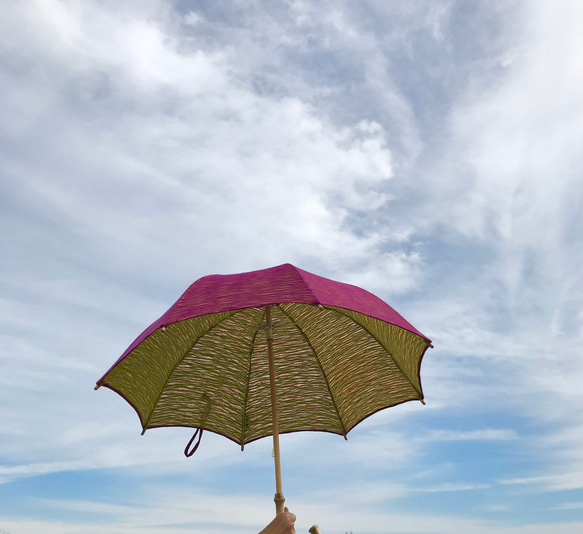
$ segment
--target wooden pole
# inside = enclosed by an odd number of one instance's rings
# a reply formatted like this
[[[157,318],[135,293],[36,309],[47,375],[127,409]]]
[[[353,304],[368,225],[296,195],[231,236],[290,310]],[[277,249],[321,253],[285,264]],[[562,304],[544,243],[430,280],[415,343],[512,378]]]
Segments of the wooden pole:
[[[270,381],[270,388],[273,426],[273,443],[275,466],[276,492],[274,499],[276,506],[276,516],[284,511],[284,504],[285,500],[282,489],[280,455],[279,442],[278,418],[274,360],[273,337],[273,327],[271,321],[271,305],[265,306],[266,314],[266,333],[268,349],[268,354]]]

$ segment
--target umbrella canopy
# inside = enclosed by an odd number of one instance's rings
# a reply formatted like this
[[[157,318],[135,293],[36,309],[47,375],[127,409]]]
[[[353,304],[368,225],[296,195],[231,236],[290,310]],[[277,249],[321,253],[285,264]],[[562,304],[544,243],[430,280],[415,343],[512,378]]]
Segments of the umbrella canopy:
[[[171,308],[140,335],[96,384],[116,391],[132,405],[138,414],[144,431],[149,428],[171,426],[199,427],[220,434],[243,446],[259,438],[294,431],[326,431],[344,436],[363,419],[379,410],[411,400],[423,400],[420,373],[421,360],[431,342],[385,302],[363,289],[317,276],[289,264],[241,274],[206,276],[193,283]],[[277,406],[271,393],[277,392]]]
[[[379,410],[410,400],[424,400],[420,379],[420,365],[424,353],[431,342],[386,303],[363,289],[317,276],[288,264],[243,274],[206,276],[193,283],[172,307],[140,335],[96,384],[115,390],[130,403],[138,413],[143,429],[168,426],[201,427],[225,436],[241,445],[272,434],[267,342],[264,330],[266,305],[273,305],[272,314],[280,433],[304,430],[325,431],[345,435],[364,418]]]

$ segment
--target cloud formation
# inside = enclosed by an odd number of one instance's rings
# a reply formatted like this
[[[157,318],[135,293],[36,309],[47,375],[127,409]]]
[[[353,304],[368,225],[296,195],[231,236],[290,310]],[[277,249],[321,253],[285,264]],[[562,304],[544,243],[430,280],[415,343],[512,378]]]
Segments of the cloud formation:
[[[271,445],[264,440],[249,447],[242,456],[220,437],[210,435],[187,468],[179,457],[190,432],[165,429],[140,437],[137,417],[120,398],[92,390],[93,383],[145,326],[161,315],[192,281],[205,274],[240,272],[286,262],[375,291],[435,341],[421,368],[427,406],[405,405],[375,415],[351,432],[348,443],[309,433],[282,437],[286,488],[297,515],[334,531],[512,533],[572,532],[580,527],[583,419],[576,407],[582,403],[583,278],[582,160],[583,128],[582,5],[574,0],[471,4],[453,1],[366,2],[198,3],[33,0],[6,5],[0,20],[0,248],[0,504],[0,528],[13,532],[170,532],[191,524],[194,531],[226,532],[238,525],[252,533],[266,523],[271,512]],[[101,482],[128,490],[113,502],[97,490]],[[67,495],[65,479],[79,491]],[[81,518],[107,516],[105,523]],[[535,504],[544,492],[545,510]]]

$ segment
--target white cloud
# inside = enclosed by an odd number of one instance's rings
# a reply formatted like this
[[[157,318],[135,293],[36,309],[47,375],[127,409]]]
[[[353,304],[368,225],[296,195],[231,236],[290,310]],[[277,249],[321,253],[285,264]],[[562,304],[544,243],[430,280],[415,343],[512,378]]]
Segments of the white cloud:
[[[580,179],[583,137],[583,103],[576,79],[583,79],[583,66],[574,59],[583,52],[583,37],[578,25],[582,15],[580,3],[567,1],[551,8],[544,2],[515,3],[501,27],[505,50],[492,45],[491,57],[472,66],[467,92],[451,110],[447,149],[428,167],[425,182],[431,189],[431,210],[426,211],[426,224],[439,234],[440,242],[452,256],[450,265],[433,278],[436,295],[414,307],[422,330],[432,337],[437,350],[446,353],[437,360],[432,352],[425,361],[424,385],[431,408],[475,410],[479,404],[549,425],[548,430],[517,441],[540,460],[538,473],[553,487],[574,486],[569,472],[581,472],[581,456],[575,443],[581,439],[582,419],[571,407],[580,402],[583,367],[577,350],[582,338],[580,311],[583,306],[581,217],[573,212],[583,197],[583,183]],[[432,257],[429,253],[424,261],[431,263]]]
[[[86,513],[102,511],[112,515],[117,514],[116,522],[100,524],[98,529],[90,524],[59,524],[47,522],[1,522],[0,527],[14,532],[25,531],[34,534],[38,532],[86,532],[90,534],[98,532],[128,534],[140,531],[169,533],[186,524],[192,532],[209,532],[225,534],[236,528],[239,532],[251,533],[256,532],[271,520],[273,512],[271,499],[256,496],[237,500],[222,496],[196,493],[181,490],[167,493],[167,498],[148,503],[144,506],[112,506],[106,503],[79,502],[75,503],[62,503],[62,506]],[[295,502],[292,509],[297,516],[296,531],[305,531],[316,522],[324,532],[337,531],[395,532],[427,532],[448,534],[452,532],[466,532],[470,534],[491,534],[495,532],[505,534],[542,534],[549,525],[507,525],[499,521],[478,521],[445,516],[435,516],[420,514],[402,514],[359,512],[343,500],[339,503],[315,503]],[[553,531],[562,534],[569,534],[582,526],[582,522],[553,523]],[[60,502],[52,500],[45,504],[60,507]],[[63,530],[57,531],[57,525]]]
[[[162,23],[138,16],[131,17],[110,7],[79,3],[76,9],[59,4],[58,22],[43,19],[38,12],[14,9],[13,19],[36,28],[37,41],[18,43],[18,34],[10,33],[9,44],[39,55],[53,76],[41,89],[51,99],[30,118],[30,127],[19,134],[21,140],[44,124],[55,123],[60,130],[48,148],[52,154],[68,154],[65,166],[37,153],[23,169],[23,162],[7,162],[8,174],[27,188],[29,205],[64,225],[74,225],[84,234],[100,241],[100,249],[128,261],[125,250],[143,251],[130,262],[156,264],[168,271],[170,262],[190,272],[204,260],[223,268],[236,262],[241,270],[285,261],[316,262],[331,274],[356,271],[363,280],[379,281],[369,259],[404,237],[400,228],[396,242],[388,230],[354,234],[345,221],[351,212],[372,215],[388,201],[384,185],[393,175],[392,158],[380,123],[368,120],[349,126],[334,126],[311,105],[294,98],[255,95],[244,76],[238,79],[236,58],[219,52],[181,49]],[[390,277],[395,292],[414,286],[418,256],[401,251],[385,253],[381,273]],[[31,64],[23,76],[7,79],[13,88],[6,109],[9,125],[18,121],[17,116],[30,114],[29,101],[37,95],[22,94],[19,85],[40,82],[41,70]],[[43,41],[64,24],[71,35],[46,48]],[[38,175],[37,167],[51,165],[50,175]],[[102,88],[91,94],[85,88],[97,84]],[[195,245],[197,262],[193,264],[191,247]],[[71,108],[69,93],[79,105]]]
[[[200,24],[204,21],[204,17],[199,13],[194,11],[189,11],[184,17],[184,23],[190,26],[196,26]]]
[[[234,6],[228,16],[212,3],[200,12],[179,13],[159,1],[105,2],[51,0],[6,5],[0,23],[0,147],[2,251],[0,356],[2,459],[0,478],[3,482],[63,471],[118,468],[139,486],[148,477],[169,477],[168,486],[142,496],[137,506],[54,500],[36,504],[75,514],[105,512],[120,523],[100,526],[42,522],[1,522],[0,527],[13,532],[168,532],[203,517],[213,523],[195,530],[221,533],[240,525],[254,533],[272,515],[271,497],[188,493],[170,483],[185,468],[180,458],[188,431],[163,429],[140,438],[137,417],[122,399],[108,392],[92,392],[94,381],[148,322],[160,315],[192,280],[210,272],[235,272],[288,262],[394,297],[414,324],[434,340],[436,348],[425,357],[422,375],[428,407],[408,404],[376,415],[355,429],[346,444],[311,435],[281,437],[285,468],[302,529],[311,517],[327,531],[542,534],[548,526],[461,519],[448,509],[440,516],[390,513],[391,505],[420,497],[410,481],[430,480],[422,497],[428,501],[442,492],[483,490],[484,502],[505,487],[521,493],[580,489],[582,466],[580,413],[582,364],[576,353],[583,336],[580,205],[583,195],[580,179],[583,111],[579,85],[582,49],[579,3],[524,2],[501,8],[479,3],[461,10],[457,2],[288,3]],[[456,482],[465,459],[446,456],[429,467],[427,458],[442,441],[505,442],[501,445],[537,461],[530,472],[518,468],[499,487],[486,477]],[[234,444],[210,435],[189,468],[191,474],[245,466],[272,471],[269,442],[257,442],[240,454]],[[461,427],[447,422],[461,414],[475,419],[494,413],[498,422]],[[442,430],[422,432],[418,426],[434,416]],[[569,534],[581,524],[555,523],[552,532]],[[294,477],[296,467],[315,488],[303,489]],[[464,23],[480,20],[479,36]],[[317,468],[326,473],[316,490]],[[235,511],[224,526],[224,509]]]
[[[432,493],[449,492],[468,491],[489,489],[491,486],[488,484],[454,484],[452,483],[448,484],[444,484],[439,486],[416,489],[420,492]]]
[[[468,431],[436,430],[429,433],[425,438],[431,441],[472,441],[476,440],[483,441],[513,440],[517,438],[517,435],[515,431],[506,429],[495,429],[487,428],[478,430]]]
[[[583,471],[555,475],[528,477],[521,477],[502,479],[499,482],[506,485],[524,485],[533,486],[538,491],[558,491],[578,489],[583,488]]]
[[[554,507],[553,508],[553,509],[558,510],[582,510],[583,508],[583,502],[566,502]]]
[[[515,59],[497,84],[483,92],[476,92],[466,105],[458,107],[453,117],[453,124],[457,146],[467,167],[464,188],[468,193],[457,207],[459,218],[452,219],[459,231],[484,236],[490,223],[496,230],[496,236],[506,257],[508,283],[512,286],[513,269],[521,268],[515,262],[525,261],[524,254],[531,248],[537,255],[543,251],[556,253],[545,257],[551,263],[569,261],[559,255],[557,245],[565,230],[564,205],[569,202],[569,191],[580,190],[577,170],[581,163],[580,144],[583,134],[579,125],[583,117],[583,109],[574,80],[581,77],[582,67],[574,59],[583,48],[583,40],[575,22],[581,14],[581,6],[574,2],[564,2],[561,10],[550,9],[544,2],[533,2],[523,6],[524,24],[516,39]]]

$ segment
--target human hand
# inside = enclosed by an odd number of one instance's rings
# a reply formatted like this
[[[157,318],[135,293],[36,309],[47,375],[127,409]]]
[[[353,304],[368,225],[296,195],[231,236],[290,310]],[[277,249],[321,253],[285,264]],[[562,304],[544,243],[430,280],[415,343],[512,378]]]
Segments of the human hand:
[[[296,517],[293,513],[289,512],[288,508],[286,506],[283,513],[278,514],[270,524],[258,534],[295,534],[294,524]]]

